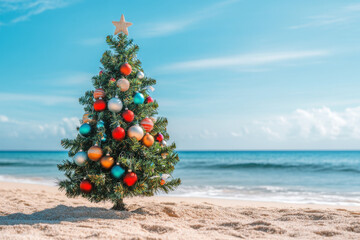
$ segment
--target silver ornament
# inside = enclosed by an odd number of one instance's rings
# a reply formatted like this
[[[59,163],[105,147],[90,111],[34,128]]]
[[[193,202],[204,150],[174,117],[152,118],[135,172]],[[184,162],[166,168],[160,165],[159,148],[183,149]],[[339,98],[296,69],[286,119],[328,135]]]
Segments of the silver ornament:
[[[128,129],[128,137],[132,138],[133,137],[134,137],[139,141],[143,138],[144,134],[144,132],[142,128],[137,124],[133,126]]]
[[[77,152],[73,158],[74,162],[79,166],[84,166],[86,161],[87,161],[88,158],[86,153],[81,150],[78,153]]]
[[[123,104],[121,100],[120,100],[117,96],[109,100],[108,105],[109,112],[110,111],[114,113],[117,113],[121,111],[123,107]]]
[[[162,140],[160,144],[162,147],[167,146],[167,144],[165,140]]]
[[[137,78],[139,79],[143,79],[145,75],[144,74],[143,72],[139,71],[137,74]]]

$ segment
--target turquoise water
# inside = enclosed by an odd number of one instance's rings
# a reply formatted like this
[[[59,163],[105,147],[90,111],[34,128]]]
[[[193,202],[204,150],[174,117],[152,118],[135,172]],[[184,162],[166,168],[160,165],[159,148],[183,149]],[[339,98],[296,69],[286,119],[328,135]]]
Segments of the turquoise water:
[[[227,198],[249,200],[306,203],[320,203],[344,205],[360,205],[360,151],[179,151],[181,161],[176,167],[174,176],[182,179],[183,184],[172,195],[195,197],[206,197]],[[55,185],[57,179],[62,179],[62,173],[57,170],[56,165],[68,157],[66,152],[0,152],[0,181],[8,181],[34,183],[38,183],[50,185]]]

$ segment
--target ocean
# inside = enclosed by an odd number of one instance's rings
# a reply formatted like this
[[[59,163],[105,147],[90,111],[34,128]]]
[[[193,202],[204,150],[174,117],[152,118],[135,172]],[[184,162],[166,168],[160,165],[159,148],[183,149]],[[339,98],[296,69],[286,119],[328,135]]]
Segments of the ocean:
[[[360,206],[360,151],[178,151],[181,161],[177,164],[173,176],[182,178],[182,185],[169,195],[176,196],[221,198],[247,200],[266,201],[296,203],[311,203]],[[67,158],[67,152],[60,151],[56,152],[52,151],[41,152],[35,151],[2,151],[0,155],[0,181],[17,182],[51,185],[56,185],[57,180],[63,178],[63,173],[58,171],[56,165]]]

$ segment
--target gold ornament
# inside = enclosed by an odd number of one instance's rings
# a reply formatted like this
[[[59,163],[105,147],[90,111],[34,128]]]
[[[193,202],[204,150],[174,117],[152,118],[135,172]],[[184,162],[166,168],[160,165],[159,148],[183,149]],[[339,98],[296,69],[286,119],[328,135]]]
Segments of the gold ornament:
[[[133,126],[128,129],[128,137],[130,138],[134,137],[139,141],[143,138],[144,134],[144,132],[142,128],[137,124]]]
[[[113,21],[112,22],[115,26],[116,27],[115,32],[114,34],[116,35],[121,32],[122,32],[127,35],[128,35],[128,30],[127,28],[133,24],[129,22],[125,22],[125,18],[123,14],[122,13],[121,18],[119,22]]]
[[[108,170],[109,169],[113,166],[114,162],[113,156],[112,158],[109,154],[106,154],[106,156],[102,157],[100,161],[101,166],[106,169]]]
[[[154,139],[152,135],[148,133],[146,133],[142,140],[143,144],[147,147],[151,147],[153,145],[154,141]]]
[[[102,149],[99,146],[95,145],[91,147],[88,151],[88,155],[89,159],[91,159],[93,161],[97,161],[102,157],[103,153]]]

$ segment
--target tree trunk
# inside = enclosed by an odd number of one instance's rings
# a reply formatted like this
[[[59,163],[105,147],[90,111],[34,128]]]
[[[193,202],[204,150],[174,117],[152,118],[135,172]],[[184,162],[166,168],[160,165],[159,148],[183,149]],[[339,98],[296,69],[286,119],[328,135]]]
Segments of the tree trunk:
[[[112,208],[114,210],[122,211],[126,211],[127,209],[126,210],[125,205],[122,198],[117,200]]]

